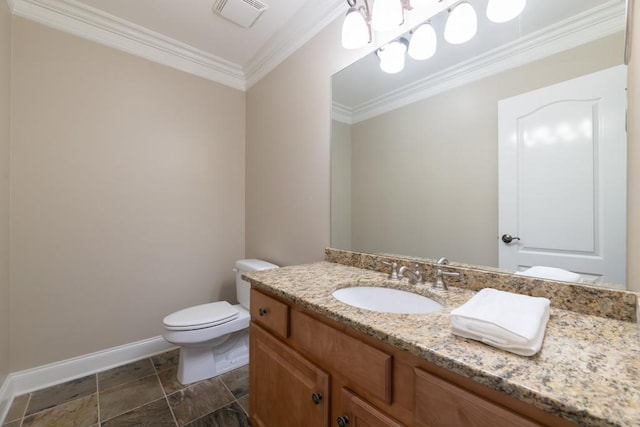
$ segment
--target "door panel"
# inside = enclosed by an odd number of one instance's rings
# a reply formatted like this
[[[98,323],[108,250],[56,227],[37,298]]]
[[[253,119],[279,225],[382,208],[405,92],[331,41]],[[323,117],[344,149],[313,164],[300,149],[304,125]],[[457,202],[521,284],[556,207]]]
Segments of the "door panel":
[[[625,284],[626,268],[626,135],[624,122],[626,103],[626,67],[619,66],[507,99],[499,101],[499,235],[508,234],[521,238],[508,244],[499,239],[499,267],[511,270],[522,270],[535,265],[552,266],[580,273],[584,279]]]

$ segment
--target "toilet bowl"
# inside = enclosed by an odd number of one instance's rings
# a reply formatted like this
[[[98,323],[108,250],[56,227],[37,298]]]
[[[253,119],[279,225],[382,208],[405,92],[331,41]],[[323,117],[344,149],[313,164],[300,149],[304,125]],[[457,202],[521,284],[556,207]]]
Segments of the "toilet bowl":
[[[188,384],[210,378],[245,365],[249,359],[249,340],[248,329],[250,321],[249,304],[250,284],[240,277],[245,272],[256,271],[277,268],[276,265],[257,259],[238,260],[235,265],[236,279],[236,294],[239,304],[232,305],[226,301],[221,301],[189,307],[170,314],[163,319],[164,332],[162,337],[169,342],[180,347],[180,352],[177,379],[182,384]]]

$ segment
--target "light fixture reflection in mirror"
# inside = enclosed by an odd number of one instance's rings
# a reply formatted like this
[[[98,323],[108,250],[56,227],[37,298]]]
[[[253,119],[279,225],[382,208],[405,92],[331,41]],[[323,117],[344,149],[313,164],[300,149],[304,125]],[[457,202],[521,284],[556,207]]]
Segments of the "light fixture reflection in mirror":
[[[428,23],[421,25],[413,32],[407,53],[414,59],[419,60],[425,60],[430,58],[435,54],[437,47],[437,37],[434,28]]]
[[[377,54],[380,59],[380,69],[385,72],[391,74],[397,73],[403,70],[405,65],[405,54],[408,42],[403,38],[392,42],[381,48],[377,52]]]
[[[462,44],[472,39],[475,35],[477,31],[477,16],[474,8],[468,2],[464,2],[457,5],[450,13],[445,26],[444,37],[446,41],[452,44]]]

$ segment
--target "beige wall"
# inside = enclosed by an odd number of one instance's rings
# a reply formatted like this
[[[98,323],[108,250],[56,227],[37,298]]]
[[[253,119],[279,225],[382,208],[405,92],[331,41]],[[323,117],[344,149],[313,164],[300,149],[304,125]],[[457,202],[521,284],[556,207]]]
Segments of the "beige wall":
[[[352,247],[351,238],[351,220],[352,216],[351,209],[352,192],[351,191],[351,164],[352,158],[351,154],[352,150],[351,141],[351,126],[333,119],[331,131],[331,157],[330,161],[331,169],[331,221],[330,225],[331,233],[331,243],[332,247],[348,249]]]
[[[11,62],[11,17],[6,2],[0,0],[0,387],[10,370],[9,359],[10,313],[9,276],[9,211],[9,175],[10,143],[10,104]]]
[[[13,21],[14,73],[13,85],[12,208],[12,312],[11,371],[15,371],[159,335],[163,316],[177,309],[222,298],[234,299],[233,261],[244,257],[245,119],[245,98],[244,93],[15,17]]]
[[[355,54],[340,47],[340,22],[335,22],[291,56],[247,92],[247,124],[246,253],[248,257],[265,258],[281,266],[323,260],[324,248],[329,245],[330,201],[330,170],[330,113],[331,93],[329,76],[349,63]]]
[[[498,128],[498,100],[620,64],[623,60],[623,34],[619,33],[544,59],[458,88],[359,123],[352,126],[352,183],[353,194],[352,249],[366,252],[387,252],[419,256],[435,259],[444,256],[456,261],[498,267],[498,247],[496,239],[498,232]]]
[[[628,289],[640,291],[640,243],[640,2],[636,1],[634,12],[633,51],[629,65],[628,72],[628,171],[629,177],[627,191],[628,213],[627,223],[628,227],[627,252],[628,252],[627,273]]]

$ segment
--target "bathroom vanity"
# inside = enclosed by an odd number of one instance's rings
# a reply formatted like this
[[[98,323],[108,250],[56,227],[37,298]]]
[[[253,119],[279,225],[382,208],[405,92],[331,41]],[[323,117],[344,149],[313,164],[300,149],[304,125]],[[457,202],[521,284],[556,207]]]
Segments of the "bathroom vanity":
[[[583,425],[587,426],[640,425],[640,328],[637,322],[611,319],[553,308],[542,351],[533,357],[522,357],[451,335],[447,314],[474,295],[474,290],[450,286],[448,291],[432,289],[430,284],[409,286],[406,279],[400,282],[388,281],[385,273],[328,262],[247,274],[252,285],[251,306],[250,418],[255,426],[290,426],[490,426]],[[423,315],[377,313],[342,304],[331,295],[338,287],[374,285],[409,289],[439,301],[444,307],[439,312]]]

